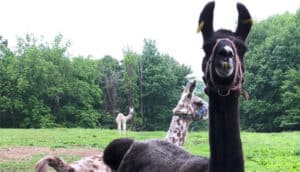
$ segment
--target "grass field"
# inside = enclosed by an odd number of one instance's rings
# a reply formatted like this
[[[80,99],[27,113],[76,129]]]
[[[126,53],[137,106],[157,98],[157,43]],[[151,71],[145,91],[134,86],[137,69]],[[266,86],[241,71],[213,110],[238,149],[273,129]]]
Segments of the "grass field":
[[[115,138],[124,137],[129,137],[139,140],[143,140],[157,138],[163,138],[167,132],[163,131],[153,132],[128,132],[125,134],[120,134],[115,130],[87,129],[63,129],[0,129],[0,151],[7,151],[14,148],[50,148],[51,150],[62,149],[66,150],[73,149],[81,149],[85,148],[103,150],[108,143]],[[242,138],[246,169],[247,172],[300,172],[300,132],[266,133],[256,133],[242,132]],[[15,172],[19,171],[26,172],[30,172],[34,171],[34,166],[37,161],[47,154],[36,151],[29,157],[23,158],[7,158],[0,153],[0,172]],[[185,149],[194,154],[200,155],[209,156],[208,133],[204,131],[189,133],[187,141],[185,145]],[[61,155],[68,162],[80,159],[78,155]]]

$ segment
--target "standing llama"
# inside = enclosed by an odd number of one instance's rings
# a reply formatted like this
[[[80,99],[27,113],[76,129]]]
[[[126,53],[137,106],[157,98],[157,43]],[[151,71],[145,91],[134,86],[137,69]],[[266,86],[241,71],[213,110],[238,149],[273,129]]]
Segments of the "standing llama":
[[[154,140],[141,142],[130,139],[117,139],[111,142],[104,151],[104,162],[114,170],[125,172],[142,172],[153,171],[176,172],[186,171],[193,172],[207,171],[212,172],[244,172],[244,164],[240,134],[239,96],[242,95],[247,98],[247,94],[242,89],[245,67],[243,58],[247,49],[245,43],[252,25],[252,20],[250,14],[245,6],[239,3],[237,4],[238,14],[238,25],[235,32],[227,30],[221,29],[217,31],[213,31],[213,11],[215,6],[215,2],[210,2],[204,8],[200,15],[198,31],[201,31],[203,36],[203,47],[205,54],[202,65],[202,69],[204,73],[204,81],[206,85],[205,91],[209,98],[209,132],[210,158],[209,160],[203,157],[194,156],[179,147],[164,141]]]
[[[239,15],[238,20],[238,25],[236,31],[232,32],[228,30],[219,30],[214,33],[213,26],[213,12],[215,4],[211,1],[204,9],[200,16],[198,31],[202,31],[205,55],[202,65],[202,70],[204,73],[204,81],[206,85],[206,89],[205,90],[209,97],[209,135],[210,151],[209,172],[244,172],[244,164],[242,146],[240,135],[240,124],[239,101],[239,96],[242,95],[247,99],[248,95],[242,88],[244,77],[245,66],[243,57],[247,49],[245,42],[252,25],[251,15],[245,6],[239,3],[237,5]]]
[[[116,122],[118,126],[118,131],[121,132],[126,132],[126,125],[127,121],[133,117],[135,112],[134,113],[134,108],[130,106],[129,109],[129,113],[126,117],[123,113],[119,113],[116,118]]]
[[[187,135],[188,129],[193,120],[196,120],[207,119],[208,115],[208,106],[206,102],[202,99],[197,96],[193,96],[193,92],[196,86],[196,81],[194,80],[189,82],[188,82],[184,88],[180,99],[177,104],[177,105],[173,110],[173,114],[169,129],[165,138],[165,140],[170,142],[178,146],[183,146],[185,142]]]

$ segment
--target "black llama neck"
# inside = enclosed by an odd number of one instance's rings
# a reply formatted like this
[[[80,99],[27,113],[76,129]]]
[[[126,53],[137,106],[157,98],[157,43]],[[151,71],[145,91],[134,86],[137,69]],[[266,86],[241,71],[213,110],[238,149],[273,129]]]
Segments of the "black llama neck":
[[[239,103],[238,99],[239,93],[237,92],[231,92],[230,96],[222,97],[215,93],[211,92],[209,95],[209,132],[210,150],[211,152],[209,166],[209,172],[244,172],[244,165],[242,147],[240,135],[240,127],[239,122],[240,118],[239,111]]]

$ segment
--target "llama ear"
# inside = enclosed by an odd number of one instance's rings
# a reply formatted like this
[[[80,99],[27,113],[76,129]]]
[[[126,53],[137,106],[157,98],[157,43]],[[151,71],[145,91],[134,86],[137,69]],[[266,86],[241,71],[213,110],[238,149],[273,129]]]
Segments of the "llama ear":
[[[194,90],[196,86],[196,80],[192,80],[194,81],[191,81],[190,86],[190,90],[188,90],[192,93]]]
[[[250,31],[251,27],[253,23],[251,16],[249,12],[246,7],[242,4],[241,3],[237,3],[238,17],[238,25],[235,34],[244,41],[245,41]]]
[[[210,2],[207,4],[206,5],[202,11],[199,18],[198,25],[197,33],[199,33],[201,30],[203,37],[205,43],[212,35],[214,31],[213,30],[213,13],[215,5],[215,4],[214,0],[213,2]]]

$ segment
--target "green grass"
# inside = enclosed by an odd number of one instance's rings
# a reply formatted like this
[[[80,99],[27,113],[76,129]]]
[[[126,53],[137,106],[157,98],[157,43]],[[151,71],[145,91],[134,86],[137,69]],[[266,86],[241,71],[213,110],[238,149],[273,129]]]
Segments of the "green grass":
[[[40,147],[60,148],[93,147],[103,150],[108,143],[115,138],[124,137],[129,137],[138,140],[143,140],[157,138],[164,138],[166,131],[150,132],[128,132],[125,134],[120,134],[115,130],[87,129],[63,129],[0,129],[0,148],[5,148],[29,146]],[[256,133],[242,132],[242,138],[246,169],[247,172],[300,172],[300,132],[266,133]],[[189,134],[185,147],[191,153],[199,155],[209,156],[208,133],[204,131],[199,132],[194,132]],[[19,161],[17,162],[13,161],[0,162],[0,172],[9,171],[16,171],[29,172],[33,171],[34,165],[39,159],[46,155],[40,154],[36,154],[31,159]],[[63,158],[67,161],[73,161],[78,159],[80,157],[72,156],[64,156]]]

